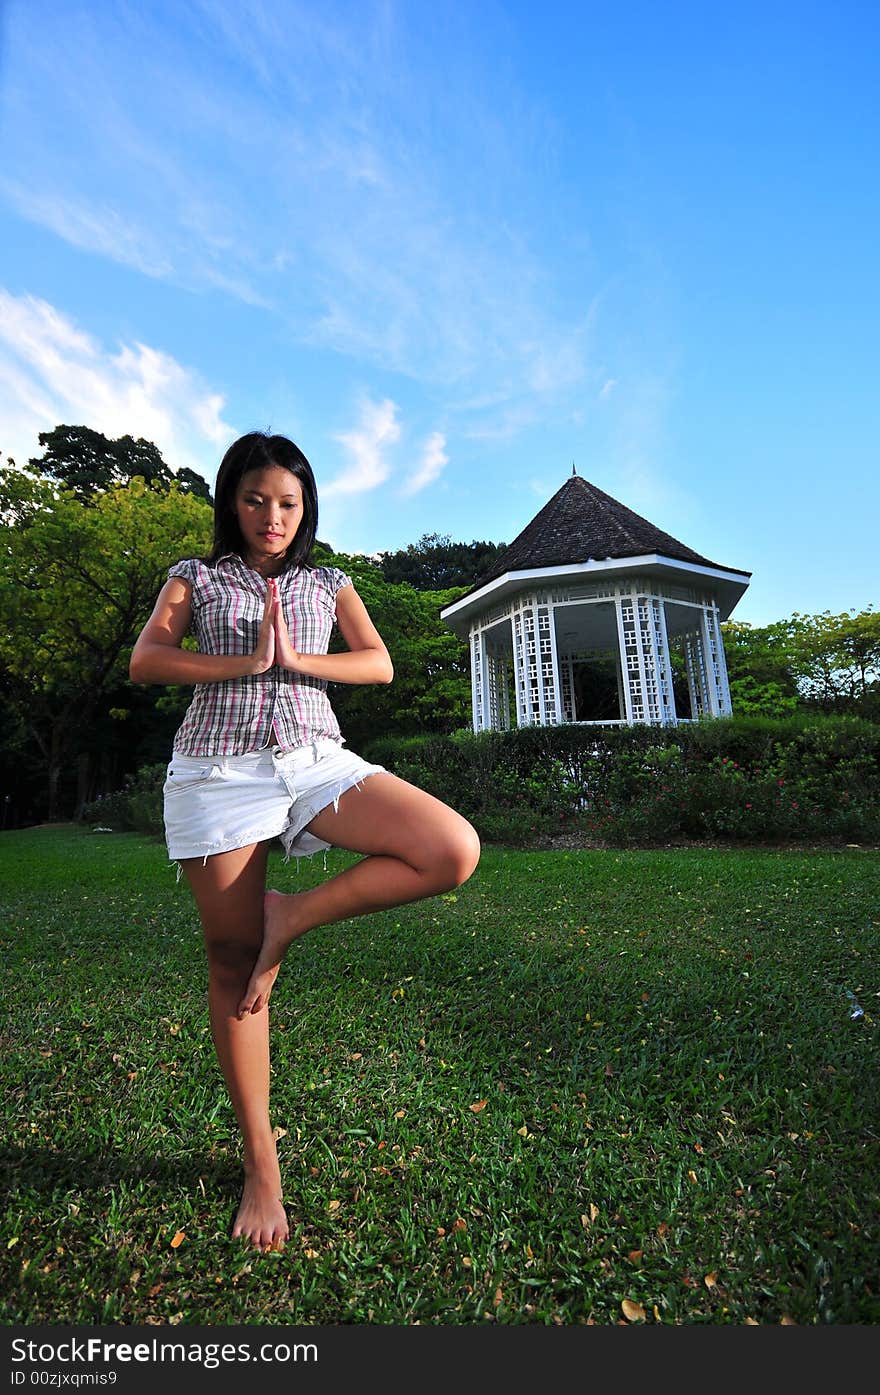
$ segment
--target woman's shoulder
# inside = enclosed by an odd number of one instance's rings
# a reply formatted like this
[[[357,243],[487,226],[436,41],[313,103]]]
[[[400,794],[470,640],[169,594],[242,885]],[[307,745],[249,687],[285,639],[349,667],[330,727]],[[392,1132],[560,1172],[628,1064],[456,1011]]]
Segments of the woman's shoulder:
[[[167,571],[167,576],[169,580],[176,577],[189,581],[194,582],[199,568],[205,564],[201,558],[184,558],[170,566]]]
[[[300,573],[310,580],[320,588],[330,591],[334,596],[344,586],[352,584],[351,577],[340,568],[333,566],[306,566],[299,569]]]
[[[169,567],[167,571],[167,579],[180,578],[190,583],[194,591],[206,584],[211,576],[215,575],[217,564],[204,557],[188,557],[180,560]]]

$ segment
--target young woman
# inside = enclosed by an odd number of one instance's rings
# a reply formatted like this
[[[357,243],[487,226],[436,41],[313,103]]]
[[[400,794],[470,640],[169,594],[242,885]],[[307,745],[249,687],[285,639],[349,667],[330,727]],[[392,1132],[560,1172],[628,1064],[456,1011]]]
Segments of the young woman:
[[[282,1248],[289,1232],[269,1112],[269,1001],[282,958],[293,940],[317,926],[428,897],[457,887],[474,872],[481,850],[474,827],[446,804],[344,748],[344,740],[326,693],[326,683],[389,683],[394,675],[390,656],[350,578],[339,569],[308,566],[319,514],[312,467],[297,446],[285,437],[254,431],[233,442],[221,461],[215,487],[214,549],[206,560],[188,559],[173,566],[131,654],[130,677],[139,684],[195,684],[193,698],[175,738],[163,796],[168,856],[181,865],[199,909],[207,953],[210,1019],[217,1055],[243,1137],[244,1186],[232,1233],[263,1249]],[[269,844],[279,836],[288,857],[334,846],[364,854],[355,864],[315,888],[291,895],[265,889]],[[333,623],[337,624],[348,652],[327,653]],[[180,648],[191,629],[199,652]]]

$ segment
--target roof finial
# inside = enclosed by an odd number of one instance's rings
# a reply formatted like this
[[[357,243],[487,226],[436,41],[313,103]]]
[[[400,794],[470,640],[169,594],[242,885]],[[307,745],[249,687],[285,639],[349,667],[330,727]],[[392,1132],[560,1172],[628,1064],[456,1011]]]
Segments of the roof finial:
[[[573,460],[572,463],[572,476],[575,476],[577,472],[576,471],[575,464]]]

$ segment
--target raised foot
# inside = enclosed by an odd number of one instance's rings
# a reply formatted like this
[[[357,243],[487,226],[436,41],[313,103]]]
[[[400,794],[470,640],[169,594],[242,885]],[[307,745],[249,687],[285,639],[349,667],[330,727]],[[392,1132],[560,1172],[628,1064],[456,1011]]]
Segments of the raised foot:
[[[284,955],[289,945],[299,932],[291,929],[289,906],[298,897],[285,895],[275,890],[265,892],[264,905],[264,929],[261,947],[244,994],[238,1006],[237,1015],[241,1021],[248,1013],[254,1014],[266,1007]]]
[[[232,1231],[232,1238],[240,1237],[262,1251],[282,1250],[289,1234],[289,1227],[286,1213],[280,1194],[280,1181],[276,1179],[246,1178],[241,1200]]]

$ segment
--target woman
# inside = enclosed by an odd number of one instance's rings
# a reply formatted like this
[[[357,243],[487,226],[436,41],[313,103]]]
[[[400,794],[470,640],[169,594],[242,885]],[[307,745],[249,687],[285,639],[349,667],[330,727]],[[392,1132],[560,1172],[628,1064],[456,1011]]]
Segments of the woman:
[[[307,565],[317,528],[317,492],[311,466],[296,444],[282,436],[252,431],[232,444],[221,462],[215,486],[214,547],[207,561],[188,559],[173,566],[131,656],[130,677],[139,684],[195,684],[194,696],[175,738],[164,794],[168,855],[182,867],[200,912],[209,969],[209,1007],[214,1042],[243,1140],[244,1188],[232,1232],[262,1249],[282,1248],[289,1232],[269,1112],[269,1000],[282,958],[293,940],[317,926],[438,894],[458,886],[472,874],[481,855],[477,833],[460,814],[425,792],[347,750],[326,693],[326,683],[389,683],[393,676],[392,660],[350,578],[340,570]],[[361,860],[317,887],[290,896],[264,888],[269,847],[279,836],[289,858],[333,846],[364,854]],[[348,652],[327,653],[333,623],[337,624]],[[192,627],[199,652],[181,649],[181,641]]]

